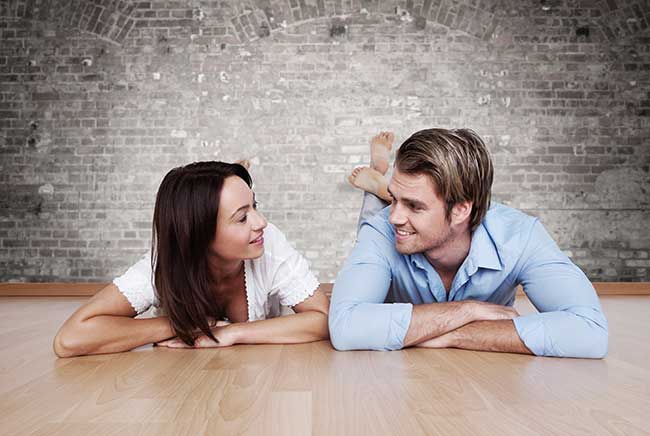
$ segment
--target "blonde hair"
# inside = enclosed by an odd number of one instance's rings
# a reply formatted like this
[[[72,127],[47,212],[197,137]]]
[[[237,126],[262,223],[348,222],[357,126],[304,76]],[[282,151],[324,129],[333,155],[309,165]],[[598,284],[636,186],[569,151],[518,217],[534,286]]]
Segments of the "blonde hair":
[[[426,174],[430,176],[438,194],[447,205],[446,216],[448,220],[453,206],[458,203],[467,201],[472,202],[472,211],[470,217],[470,231],[475,230],[483,219],[490,205],[493,176],[493,165],[487,148],[482,140],[474,131],[467,129],[427,129],[416,132],[401,145],[396,156],[395,166],[399,171],[409,174]]]

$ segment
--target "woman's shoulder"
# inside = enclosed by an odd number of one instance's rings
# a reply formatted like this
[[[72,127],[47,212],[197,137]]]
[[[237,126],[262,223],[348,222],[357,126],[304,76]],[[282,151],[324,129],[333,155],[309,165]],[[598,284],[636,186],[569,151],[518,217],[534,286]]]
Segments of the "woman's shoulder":
[[[159,305],[152,281],[151,250],[143,255],[121,275],[114,278],[113,282],[121,293],[125,296],[136,312],[139,314],[145,311],[152,305]]]

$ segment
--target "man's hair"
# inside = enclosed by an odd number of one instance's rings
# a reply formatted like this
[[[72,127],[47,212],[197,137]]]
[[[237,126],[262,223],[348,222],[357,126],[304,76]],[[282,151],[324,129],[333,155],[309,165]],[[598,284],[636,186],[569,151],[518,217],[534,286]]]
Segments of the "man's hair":
[[[471,232],[476,229],[484,217],[490,205],[493,176],[493,165],[487,148],[482,140],[474,131],[467,129],[427,129],[416,132],[401,145],[396,156],[395,166],[401,172],[408,174],[425,174],[430,176],[438,195],[446,204],[446,217],[449,221],[452,207],[459,202],[471,201],[473,205],[469,223]]]

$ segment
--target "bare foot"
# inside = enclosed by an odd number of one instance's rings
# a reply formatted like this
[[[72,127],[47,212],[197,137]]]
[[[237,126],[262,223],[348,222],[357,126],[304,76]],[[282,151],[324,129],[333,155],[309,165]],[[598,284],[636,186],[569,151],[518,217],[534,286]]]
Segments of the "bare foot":
[[[356,167],[352,172],[347,179],[350,184],[360,189],[371,193],[381,198],[385,201],[391,202],[391,197],[387,190],[387,182],[382,174],[374,168],[366,167]]]
[[[376,170],[382,175],[386,174],[389,164],[389,157],[395,137],[393,133],[382,131],[371,139],[370,143],[371,147],[371,162],[370,166]]]
[[[242,166],[247,170],[251,169],[250,168],[250,161],[245,159],[241,160],[234,161],[236,162],[234,163],[238,164]]]

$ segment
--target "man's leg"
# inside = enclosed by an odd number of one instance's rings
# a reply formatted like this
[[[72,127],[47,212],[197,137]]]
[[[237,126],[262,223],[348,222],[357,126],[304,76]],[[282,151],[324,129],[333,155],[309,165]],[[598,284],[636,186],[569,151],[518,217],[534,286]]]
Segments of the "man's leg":
[[[364,191],[363,199],[359,217],[357,225],[357,235],[363,221],[368,219],[375,215],[389,204],[389,203],[376,196],[376,195],[366,191]]]
[[[349,183],[358,188],[364,191],[364,195],[357,227],[357,234],[362,222],[376,214],[390,203],[391,199],[387,189],[388,184],[386,174],[389,167],[388,160],[394,139],[394,135],[390,132],[381,132],[371,139],[371,162],[369,167],[360,167],[354,169],[348,179]]]

